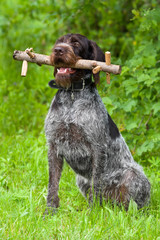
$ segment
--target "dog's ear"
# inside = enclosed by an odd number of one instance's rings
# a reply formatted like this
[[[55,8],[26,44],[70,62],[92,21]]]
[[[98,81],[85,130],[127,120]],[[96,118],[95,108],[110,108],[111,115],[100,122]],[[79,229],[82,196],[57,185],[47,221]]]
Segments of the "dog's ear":
[[[89,42],[89,46],[90,60],[93,60],[105,62],[105,55],[98,45],[93,41],[90,40]]]
[[[93,41],[90,40],[89,43],[89,55],[90,53],[89,59],[92,60],[100,61],[105,62],[105,55],[98,45]],[[100,81],[99,73],[95,74],[93,74],[93,78],[94,78],[95,85],[97,85]]]
[[[57,68],[55,66],[54,70],[54,74],[53,75],[55,76],[57,72]]]
[[[50,56],[50,60],[52,65],[54,65],[54,56],[53,51],[54,47],[52,50],[52,52]],[[57,68],[55,67],[54,66],[54,71],[53,75],[55,76],[57,72]]]

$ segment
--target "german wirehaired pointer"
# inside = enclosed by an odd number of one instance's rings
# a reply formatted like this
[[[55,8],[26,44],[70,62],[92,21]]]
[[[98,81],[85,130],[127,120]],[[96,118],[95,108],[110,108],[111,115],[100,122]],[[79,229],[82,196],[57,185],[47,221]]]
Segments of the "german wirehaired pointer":
[[[49,148],[48,156],[49,162],[49,181],[47,201],[47,208],[54,212],[59,205],[58,190],[64,159],[76,173],[77,177],[77,184],[81,192],[88,200],[91,205],[93,201],[93,196],[101,202],[102,198],[116,202],[118,205],[123,204],[127,211],[131,198],[135,201],[138,207],[141,208],[149,201],[150,195],[150,184],[143,171],[142,167],[135,162],[124,140],[115,124],[108,113],[96,89],[96,85],[99,80],[99,74],[93,75],[94,82],[92,82],[92,70],[71,69],[70,65],[75,63],[79,59],[85,59],[101,61],[105,61],[104,54],[95,42],[88,40],[86,37],[79,34],[67,34],[56,41],[51,57],[51,60],[54,65],[61,63],[69,67],[63,68],[55,68],[54,74],[55,78],[49,84],[51,87],[59,89],[53,100],[45,122],[45,130]]]

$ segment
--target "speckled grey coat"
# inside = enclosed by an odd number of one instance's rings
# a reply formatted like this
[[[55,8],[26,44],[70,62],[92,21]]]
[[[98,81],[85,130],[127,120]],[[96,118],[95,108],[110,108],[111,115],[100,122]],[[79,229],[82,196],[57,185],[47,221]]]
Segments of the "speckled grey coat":
[[[127,210],[129,202],[132,198],[136,202],[139,208],[144,206],[148,202],[150,195],[150,184],[145,175],[141,167],[134,160],[123,138],[108,113],[100,97],[96,88],[89,86],[82,91],[74,93],[74,102],[71,98],[71,92],[63,90],[59,90],[54,98],[45,122],[45,129],[49,147],[49,157],[50,175],[48,197],[48,207],[56,208],[59,204],[58,191],[58,186],[64,158],[77,175],[77,184],[84,196],[89,198],[91,203],[93,199],[93,189],[96,196],[102,196],[106,199],[110,199],[118,203],[123,203]]]

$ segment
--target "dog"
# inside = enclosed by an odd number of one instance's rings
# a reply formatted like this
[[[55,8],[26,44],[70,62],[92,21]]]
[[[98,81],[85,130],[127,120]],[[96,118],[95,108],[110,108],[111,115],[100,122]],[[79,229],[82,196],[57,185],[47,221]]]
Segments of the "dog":
[[[69,66],[75,64],[78,59],[87,59],[105,62],[105,57],[103,52],[94,41],[88,40],[85,36],[78,34],[67,34],[58,39],[55,44],[50,58],[53,65],[61,64],[67,67],[55,68],[54,73],[55,79],[48,84],[54,88],[59,89],[52,102],[47,116],[45,122],[45,131],[49,149],[48,151],[49,169],[49,180],[47,202],[47,213],[49,208],[54,213],[59,206],[59,201],[58,192],[60,179],[64,160],[69,164],[76,174],[76,182],[81,192],[92,206],[94,198],[98,200],[102,203],[102,199],[108,200],[121,206],[122,204],[127,211],[131,199],[136,203],[138,208],[141,208],[150,201],[150,184],[143,171],[142,167],[135,162],[124,139],[106,109],[97,91],[96,86],[99,81],[99,74],[93,75],[94,82],[92,79],[92,70],[74,69]]]

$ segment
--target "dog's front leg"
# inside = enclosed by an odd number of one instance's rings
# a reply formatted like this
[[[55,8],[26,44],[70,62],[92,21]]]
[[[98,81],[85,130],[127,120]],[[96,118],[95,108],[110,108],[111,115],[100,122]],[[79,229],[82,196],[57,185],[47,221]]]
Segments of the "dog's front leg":
[[[96,181],[93,177],[92,184],[92,186],[89,193],[89,205],[92,206],[93,206],[96,200],[96,202],[98,201],[101,206],[102,204],[102,191],[100,182],[97,180]]]
[[[45,213],[49,213],[50,212],[53,214],[59,206],[59,199],[58,195],[59,183],[61,175],[63,165],[63,161],[62,157],[57,157],[57,153],[56,148],[52,145],[50,143],[48,152],[49,170],[49,180],[48,189],[47,204],[47,208],[45,212]]]
[[[99,201],[100,206],[102,203],[102,188],[101,177],[99,169],[99,165],[98,164],[94,164],[93,170],[92,173],[92,183],[91,188],[89,194],[89,203],[91,207],[94,203],[94,200]]]

